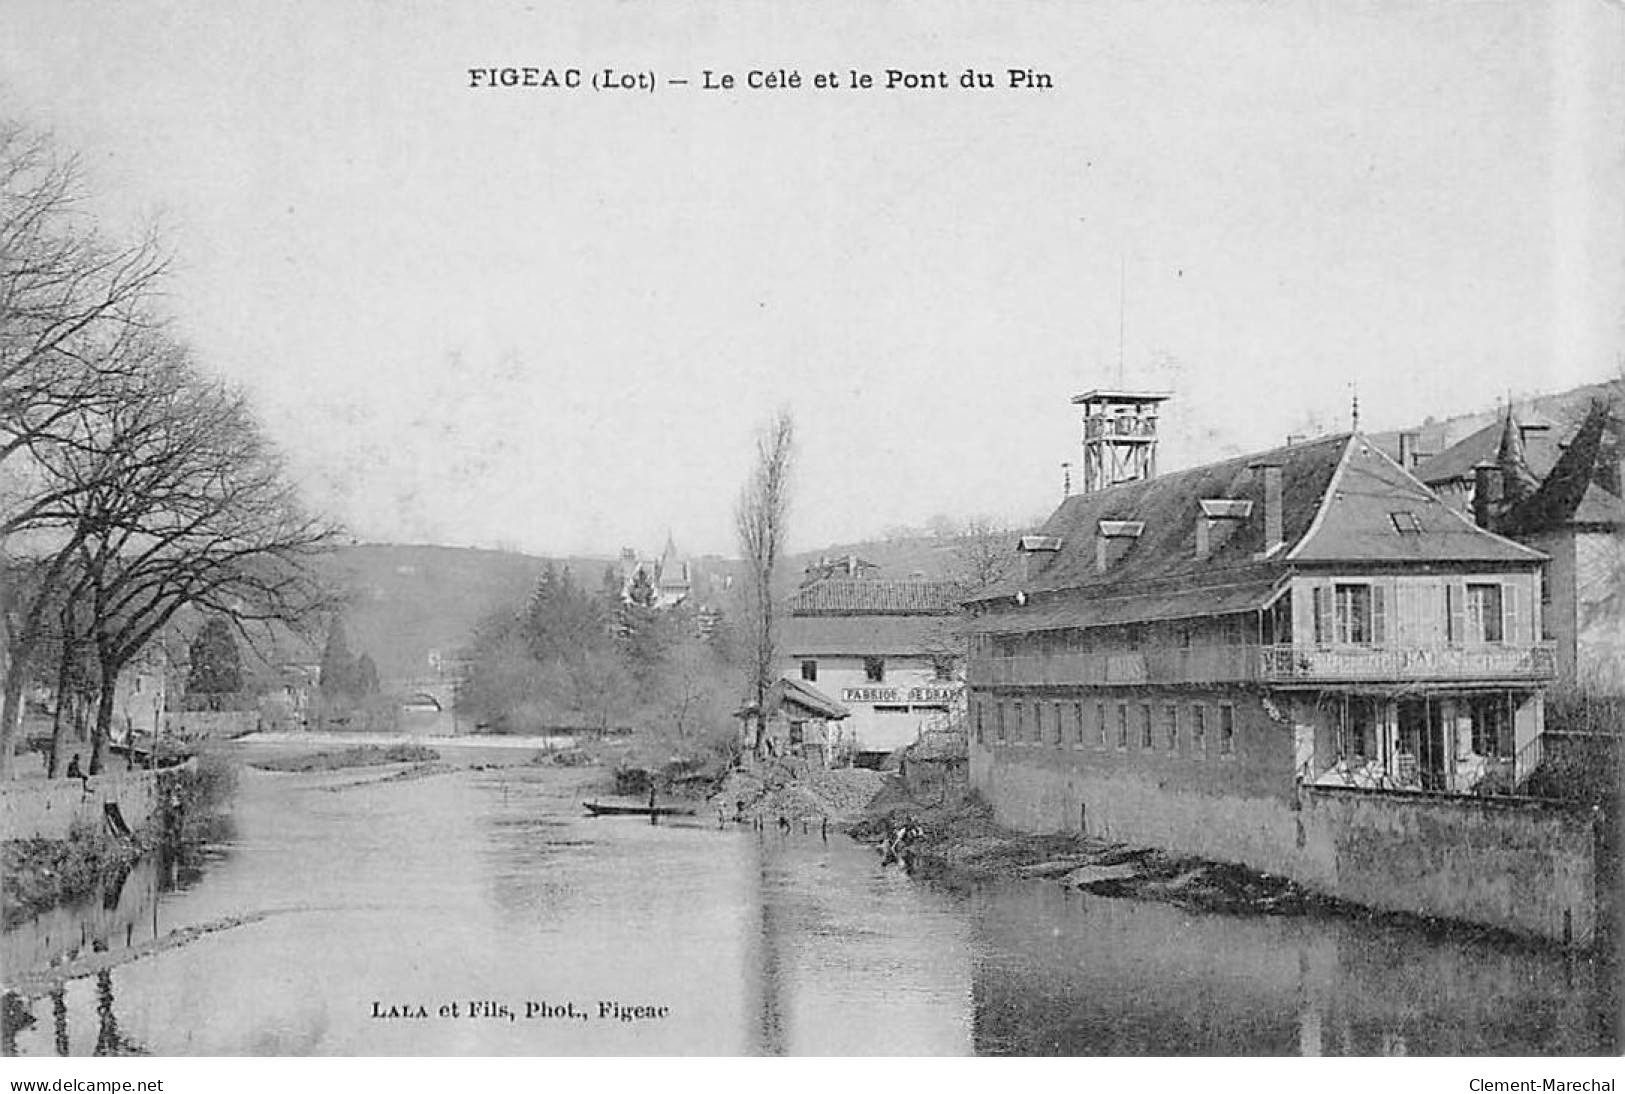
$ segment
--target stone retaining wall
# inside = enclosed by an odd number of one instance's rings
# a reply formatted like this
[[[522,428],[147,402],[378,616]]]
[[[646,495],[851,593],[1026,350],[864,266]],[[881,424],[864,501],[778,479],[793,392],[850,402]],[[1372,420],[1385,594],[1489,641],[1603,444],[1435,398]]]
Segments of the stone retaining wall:
[[[158,807],[157,775],[148,769],[114,773],[104,773],[84,780],[64,778],[16,780],[0,785],[0,836],[7,840],[33,838],[64,839],[77,819],[98,825],[103,823],[104,805],[116,803],[124,819],[133,829],[145,822]]]
[[[1249,867],[1290,878],[1324,894],[1377,909],[1473,922],[1583,946],[1593,942],[1599,907],[1599,814],[1591,806],[1523,798],[1479,797],[1307,786],[1288,798],[1217,794],[1119,772],[1109,777],[972,748],[971,783],[993,807],[998,822],[1026,832],[1078,832]]]

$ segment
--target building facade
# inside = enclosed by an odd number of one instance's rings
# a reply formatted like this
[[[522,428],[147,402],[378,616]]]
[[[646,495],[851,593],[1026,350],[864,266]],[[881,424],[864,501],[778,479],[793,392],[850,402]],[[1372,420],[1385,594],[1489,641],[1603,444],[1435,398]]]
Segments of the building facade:
[[[1417,474],[1439,497],[1483,526],[1537,549],[1548,558],[1541,575],[1542,627],[1554,646],[1558,679],[1605,695],[1625,695],[1625,489],[1621,487],[1622,429],[1618,403],[1599,398],[1592,402],[1577,427],[1560,431],[1544,419],[1534,428],[1509,411],[1498,425],[1487,427],[1417,468]]]
[[[846,749],[863,756],[887,753],[914,743],[923,730],[946,719],[962,700],[958,588],[953,582],[843,578],[817,580],[790,597],[779,646],[783,652],[782,673],[816,687],[851,712],[841,728]]]
[[[677,551],[673,536],[669,535],[659,558],[640,558],[632,548],[623,548],[618,561],[618,575],[622,583],[621,597],[624,602],[631,602],[637,595],[647,600],[648,606],[658,609],[670,608],[689,601],[694,591],[690,562]]]
[[[1361,902],[1514,926],[1557,937],[1590,914],[1591,837],[1562,828],[1572,818],[1499,813],[1538,763],[1545,688],[1555,672],[1552,645],[1542,639],[1539,575],[1544,555],[1474,525],[1359,434],[1346,434],[1069,497],[1037,535],[1023,537],[1021,577],[968,601],[971,648],[968,669],[971,780],[1004,823],[1030,831],[1079,832],[1252,866]],[[1505,873],[1562,895],[1563,904],[1509,898]]]

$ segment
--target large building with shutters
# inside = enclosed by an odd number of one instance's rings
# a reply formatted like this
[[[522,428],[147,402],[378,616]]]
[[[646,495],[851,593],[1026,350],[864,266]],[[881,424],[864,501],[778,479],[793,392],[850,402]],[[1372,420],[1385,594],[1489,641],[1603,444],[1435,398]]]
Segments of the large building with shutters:
[[[968,601],[971,779],[1004,823],[1034,831],[1072,831],[1143,843],[1318,881],[1334,891],[1342,829],[1324,826],[1330,799],[1305,799],[1305,789],[1367,794],[1347,808],[1515,793],[1540,749],[1544,690],[1553,675],[1552,647],[1540,637],[1539,552],[1485,530],[1443,502],[1360,434],[1344,434],[1165,475],[1123,482],[1066,499],[1038,534],[1023,537],[1020,577]]]
[[[1576,426],[1560,425],[1536,414],[1506,415],[1416,468],[1416,475],[1442,498],[1481,525],[1541,551],[1548,558],[1543,576],[1541,619],[1546,637],[1554,643],[1558,679],[1607,695],[1625,695],[1625,475],[1620,464],[1625,453],[1625,396],[1616,388],[1585,406]]]

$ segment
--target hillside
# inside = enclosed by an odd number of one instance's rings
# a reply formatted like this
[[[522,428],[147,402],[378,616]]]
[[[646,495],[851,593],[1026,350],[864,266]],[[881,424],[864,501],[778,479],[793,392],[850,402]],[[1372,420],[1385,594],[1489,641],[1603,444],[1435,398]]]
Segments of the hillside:
[[[1515,398],[1512,403],[1515,416],[1550,420],[1559,437],[1567,438],[1584,418],[1594,400],[1625,402],[1625,380],[1615,379],[1558,392]],[[1431,415],[1405,431],[1417,434],[1417,451],[1424,456],[1436,455],[1500,418],[1504,411],[1503,404],[1468,413],[1460,413],[1442,419]],[[1371,435],[1378,445],[1392,456],[1397,455],[1399,429]]]
[[[352,597],[345,623],[353,651],[370,653],[385,681],[422,677],[430,672],[430,651],[452,652],[466,644],[475,624],[493,609],[522,604],[546,564],[546,559],[514,552],[420,545],[362,544],[339,548],[328,562],[329,577]],[[608,559],[565,559],[579,579],[596,587]]]
[[[328,577],[351,597],[345,624],[352,650],[371,654],[384,681],[420,678],[431,672],[430,653],[451,654],[466,645],[477,623],[494,610],[522,606],[548,562],[569,569],[578,584],[595,591],[601,586],[605,569],[615,563],[609,556],[550,559],[516,552],[426,545],[360,544],[339,548],[328,562]],[[739,569],[738,563],[707,555],[690,561],[695,601],[701,604],[718,603]]]

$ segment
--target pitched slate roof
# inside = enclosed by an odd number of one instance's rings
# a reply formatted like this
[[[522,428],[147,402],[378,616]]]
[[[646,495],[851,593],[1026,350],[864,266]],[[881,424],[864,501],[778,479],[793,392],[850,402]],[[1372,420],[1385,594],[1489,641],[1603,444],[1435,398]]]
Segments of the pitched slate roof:
[[[1012,634],[1087,626],[1096,627],[1221,616],[1265,607],[1282,583],[1277,569],[1254,567],[1250,575],[1240,573],[1236,582],[1222,586],[1141,588],[1121,595],[1090,596],[1085,602],[1064,594],[1031,603],[1025,610],[989,613],[972,616],[967,628],[971,633]]]
[[[1545,556],[1472,525],[1360,435],[1342,434],[1067,498],[1040,532],[1062,540],[1053,561],[1032,579],[1008,581],[968,602],[1000,609],[998,619],[978,618],[977,630],[1006,631],[1218,615],[1263,607],[1289,571],[1299,566],[1453,562],[1528,567]],[[1196,524],[1202,500],[1250,500],[1249,514],[1201,560],[1196,555]],[[1264,464],[1281,467],[1283,547],[1264,554]],[[1102,573],[1097,566],[1095,535],[1102,521],[1137,522],[1144,528],[1131,546]],[[1016,592],[1031,602],[1010,610]],[[1402,532],[1393,514],[1415,531]]]
[[[1340,472],[1333,482],[1315,524],[1287,557],[1291,562],[1387,563],[1402,562],[1443,562],[1488,564],[1532,564],[1544,558],[1540,553],[1479,528],[1467,517],[1451,508],[1364,438],[1357,436],[1349,446]],[[1410,513],[1421,533],[1400,534],[1391,519],[1395,513]]]
[[[1241,457],[1067,498],[1039,531],[1042,535],[1060,537],[1062,546],[1046,569],[1032,581],[1010,580],[974,599],[982,600],[1006,597],[1019,589],[1029,593],[1065,589],[1090,589],[1109,595],[1132,583],[1195,579],[1204,584],[1229,582],[1223,575],[1240,567],[1252,567],[1263,546],[1263,473],[1248,466],[1261,460],[1279,462],[1282,470],[1284,540],[1294,545],[1308,530],[1350,438],[1343,435],[1274,450],[1261,456]],[[1195,559],[1195,529],[1200,500],[1221,498],[1253,501],[1252,515],[1214,548],[1206,562]],[[1140,536],[1104,574],[1096,571],[1095,535],[1101,520],[1144,522]]]
[[[1490,423],[1440,453],[1421,462],[1412,471],[1418,479],[1431,486],[1438,486],[1448,482],[1474,479],[1474,467],[1483,463],[1496,461],[1506,440],[1506,421],[1502,419]],[[1548,473],[1559,457],[1558,428],[1548,418],[1527,412],[1514,418],[1525,429],[1531,430],[1527,436],[1519,435],[1522,459],[1529,472],[1537,479]]]
[[[1608,445],[1611,433],[1617,447],[1621,425],[1605,402],[1596,401],[1555,465],[1535,493],[1510,509],[1497,524],[1508,535],[1521,535],[1568,526],[1625,527],[1625,501],[1609,487],[1619,487],[1616,467],[1609,464]]]
[[[815,717],[831,720],[840,720],[850,716],[850,710],[808,683],[788,677],[781,677],[766,691],[765,704],[769,715],[787,707],[796,708]],[[756,706],[753,700],[734,713],[737,718],[755,714]]]
[[[807,682],[784,676],[774,684],[768,700],[770,708],[774,706],[776,698],[779,705],[791,705],[798,706],[812,714],[833,720],[843,719],[849,716],[849,710]]]
[[[957,612],[961,591],[955,583],[946,581],[898,580],[876,580],[829,578],[817,582],[800,590],[789,599],[788,610],[794,616],[827,615],[939,615]]]

